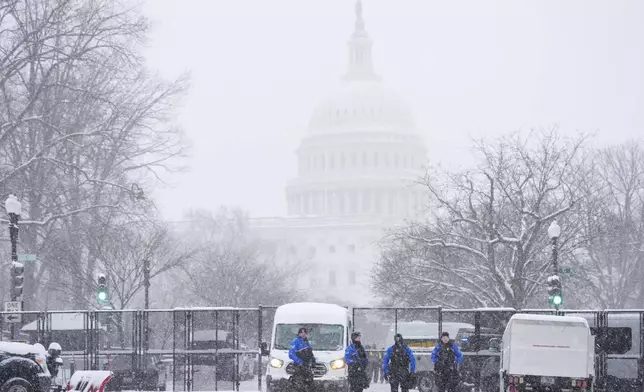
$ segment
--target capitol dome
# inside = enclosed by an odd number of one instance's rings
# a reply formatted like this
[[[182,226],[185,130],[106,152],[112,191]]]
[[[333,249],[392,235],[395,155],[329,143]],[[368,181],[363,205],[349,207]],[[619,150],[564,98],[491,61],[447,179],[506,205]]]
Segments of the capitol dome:
[[[313,111],[308,127],[307,135],[303,138],[297,151],[298,167],[297,177],[289,182],[286,190],[288,215],[328,217],[373,215],[385,219],[397,219],[411,216],[421,209],[423,196],[422,190],[412,187],[424,173],[423,166],[426,160],[427,152],[421,135],[416,132],[414,117],[410,105],[393,90],[387,87],[374,71],[372,59],[372,42],[364,26],[361,1],[357,0],[355,29],[348,42],[349,61],[347,71],[337,87],[319,102]]]
[[[317,135],[334,133],[373,132],[415,133],[413,113],[408,103],[395,92],[377,79],[344,80],[337,90],[329,94],[319,102],[313,112],[308,129],[310,135]]]

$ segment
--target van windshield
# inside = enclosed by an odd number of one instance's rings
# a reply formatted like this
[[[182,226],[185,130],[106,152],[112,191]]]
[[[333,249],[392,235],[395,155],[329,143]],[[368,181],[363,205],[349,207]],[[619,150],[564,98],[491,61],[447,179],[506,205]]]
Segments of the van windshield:
[[[344,349],[344,327],[341,325],[319,324],[278,324],[276,327],[274,348],[280,350],[288,350],[291,342],[297,335],[299,329],[303,327],[307,328],[308,332],[308,339],[311,346],[314,351],[338,351]]]

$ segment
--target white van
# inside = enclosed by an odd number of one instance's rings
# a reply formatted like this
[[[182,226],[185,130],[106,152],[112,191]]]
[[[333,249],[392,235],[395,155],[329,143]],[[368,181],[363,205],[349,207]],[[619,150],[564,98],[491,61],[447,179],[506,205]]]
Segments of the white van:
[[[520,390],[559,390],[592,391],[593,387],[595,354],[594,356],[595,340],[586,319],[580,317],[526,314],[514,314],[508,323],[504,332],[501,346],[498,339],[490,341],[490,350],[502,351],[500,369],[500,391],[513,392]]]
[[[302,327],[308,328],[309,341],[316,359],[316,366],[314,370],[314,380],[316,384],[324,389],[337,390],[344,390],[348,387],[347,376],[347,367],[344,361],[344,353],[349,341],[351,330],[351,317],[348,309],[338,305],[317,303],[294,303],[279,306],[275,313],[273,331],[269,352],[270,356],[266,376],[267,392],[284,391],[290,389],[289,379],[293,373],[293,364],[288,354],[291,341],[297,337],[298,330]]]

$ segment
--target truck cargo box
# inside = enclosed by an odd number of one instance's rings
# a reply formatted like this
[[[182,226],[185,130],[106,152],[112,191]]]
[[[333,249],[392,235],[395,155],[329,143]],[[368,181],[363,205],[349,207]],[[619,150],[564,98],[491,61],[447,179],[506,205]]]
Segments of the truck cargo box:
[[[525,314],[516,314],[509,320],[503,336],[502,368],[508,375],[565,377],[575,379],[585,379],[591,377],[594,373],[594,340],[586,319],[580,317]]]

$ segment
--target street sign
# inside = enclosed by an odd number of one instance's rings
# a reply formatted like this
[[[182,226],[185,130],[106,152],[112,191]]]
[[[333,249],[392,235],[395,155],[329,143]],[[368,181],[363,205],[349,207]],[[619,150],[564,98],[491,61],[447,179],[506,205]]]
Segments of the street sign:
[[[574,273],[574,269],[570,267],[560,267],[558,272],[562,274],[568,274],[570,275]]]
[[[33,262],[37,260],[37,256],[34,254],[19,254],[18,257],[18,261],[21,262]]]
[[[3,314],[5,324],[6,323],[22,323],[22,314],[18,313],[22,311],[22,301],[9,301],[5,302],[4,311],[7,312]]]

